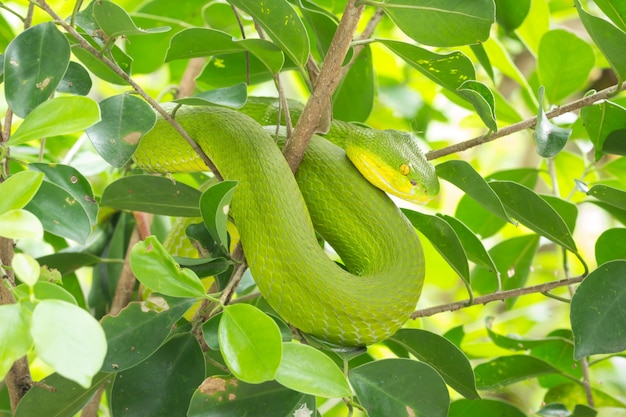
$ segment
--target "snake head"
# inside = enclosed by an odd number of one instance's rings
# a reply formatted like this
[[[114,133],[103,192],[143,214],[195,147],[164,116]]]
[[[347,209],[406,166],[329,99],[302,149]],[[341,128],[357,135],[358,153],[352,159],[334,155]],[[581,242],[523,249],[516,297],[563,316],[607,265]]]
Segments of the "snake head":
[[[410,202],[424,204],[431,200],[439,191],[439,183],[433,165],[428,162],[412,134],[395,130],[388,130],[380,131],[367,129],[364,134],[353,137],[346,146],[346,152],[349,158],[365,178],[374,185],[384,191]]]

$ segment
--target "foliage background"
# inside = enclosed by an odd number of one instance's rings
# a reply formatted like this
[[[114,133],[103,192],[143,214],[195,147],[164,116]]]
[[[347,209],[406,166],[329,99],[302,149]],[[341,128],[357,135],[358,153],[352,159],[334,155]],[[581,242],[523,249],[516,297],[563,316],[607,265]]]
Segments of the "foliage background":
[[[430,416],[527,415],[626,416],[624,359],[626,314],[623,310],[626,253],[624,131],[624,95],[603,89],[621,84],[625,77],[626,11],[619,1],[499,1],[474,2],[468,12],[482,14],[481,7],[495,6],[496,15],[481,43],[441,44],[450,37],[445,19],[438,21],[416,9],[389,7],[404,1],[368,2],[356,33],[368,30],[367,24],[380,18],[373,36],[421,46],[442,56],[460,50],[476,72],[460,67],[441,77],[416,57],[417,48],[393,54],[393,42],[375,42],[361,54],[334,98],[334,117],[382,129],[391,127],[417,133],[443,178],[441,195],[424,207],[398,204],[431,216],[408,215],[421,232],[427,260],[426,284],[416,315],[425,316],[407,323],[409,331],[345,363],[333,354],[325,354],[339,366],[326,368],[317,351],[290,353],[318,364],[318,374],[297,370],[293,381],[277,375],[275,379],[293,392],[273,383],[238,386],[236,409],[223,411],[236,416],[266,398],[269,415],[295,415],[304,406],[325,416],[363,415],[362,406],[374,417],[409,407]],[[119,208],[148,211],[156,196],[140,202],[123,200],[127,194],[109,186],[127,175],[125,153],[100,142],[93,127],[88,139],[82,132],[106,114],[93,103],[120,97],[121,114],[111,122],[141,130],[150,129],[151,115],[119,77],[98,66],[70,38],[72,60],[93,70],[88,99],[51,103],[64,97],[81,98],[75,90],[55,93],[54,100],[38,99],[11,83],[10,56],[16,50],[33,59],[66,48],[48,13],[32,5],[32,26],[46,29],[42,51],[14,40],[23,32],[23,22],[12,15],[29,16],[29,2],[4,2],[0,23],[0,48],[4,51],[5,127],[10,129],[13,110],[13,137],[4,132],[2,149],[12,148],[7,170],[16,181],[3,181],[0,236],[18,239],[17,254],[26,254],[61,271],[62,279],[19,256],[13,262],[23,293],[12,291],[20,307],[1,310],[2,326],[2,372],[27,351],[33,380],[43,380],[66,394],[51,396],[44,384],[29,391],[15,414],[23,416],[64,409],[55,415],[73,415],[106,381],[107,391],[95,405],[102,415],[118,415],[126,406],[136,415],[184,415],[194,391],[205,377],[224,375],[224,361],[241,381],[261,382],[275,377],[257,374],[254,359],[238,374],[232,360],[251,360],[244,352],[234,352],[234,358],[213,349],[203,355],[195,338],[199,325],[188,312],[170,334],[169,330],[195,299],[205,297],[194,279],[178,301],[168,298],[171,309],[147,318],[137,303],[127,307],[127,328],[147,332],[148,354],[120,356],[120,372],[100,372],[105,349],[99,324],[76,311],[88,312],[98,320],[111,311],[116,284],[139,233],[144,219]],[[193,56],[183,54],[193,39],[177,50],[169,45],[173,34],[194,27],[209,27],[242,37],[229,3],[195,1],[173,2],[114,1],[132,16],[137,26],[155,33],[132,32],[121,23],[124,16],[96,21],[109,36],[120,26],[113,53],[116,61],[149,96],[165,100],[173,99]],[[554,231],[536,194],[517,202],[518,193],[495,193],[518,224],[506,223],[479,206],[494,197],[483,188],[469,199],[480,178],[514,181],[547,197],[567,228]],[[334,27],[330,15],[341,15],[346,1],[293,2],[306,23],[314,58],[320,63]],[[205,42],[204,55],[213,56],[197,80],[197,92],[229,87],[245,80],[245,53],[214,54]],[[278,48],[259,53],[269,63],[281,54],[291,60],[280,74],[286,96],[305,102],[309,89],[298,70],[298,35],[288,31],[272,38]],[[100,203],[96,220],[87,204],[78,214],[42,204],[71,190],[68,182],[54,184],[52,168],[36,161],[69,164],[80,185]],[[275,323],[257,310],[227,309],[229,320],[252,323],[251,337],[265,340],[276,334]],[[482,242],[461,240],[427,225],[438,224],[438,213],[463,221]],[[276,85],[265,67],[253,59],[249,95],[277,95]],[[516,290],[566,279],[576,285],[587,271],[577,258],[583,258],[594,277],[577,294],[581,302],[569,304],[575,287],[536,288],[521,298]],[[215,377],[196,392],[188,415],[202,415],[202,393],[213,399],[222,392],[209,382],[234,381]],[[498,296],[496,278],[475,258],[484,246],[499,270],[506,296]],[[454,303],[467,299],[469,284],[476,297],[493,294],[507,301],[454,309]],[[205,342],[229,340],[228,325],[209,321],[203,326]],[[104,322],[109,352],[124,343],[121,321]],[[458,72],[480,82],[466,101],[458,92]],[[52,336],[37,330],[36,322],[73,342],[46,353]],[[544,109],[563,114],[533,131],[528,121]],[[442,378],[429,372],[434,368],[443,376],[450,362],[459,385],[437,390]],[[170,224],[169,216],[156,214],[151,231],[163,239]],[[462,358],[428,356],[428,351],[451,349],[449,341],[461,348]],[[232,1],[242,12],[248,36],[257,36],[245,2]],[[488,135],[497,125],[494,141],[466,149],[463,141]],[[72,16],[75,3],[48,2],[60,17]],[[345,365],[350,369],[349,380],[357,395],[344,403],[346,376],[336,372]],[[2,386],[0,412],[10,415],[9,377]],[[452,32],[483,35],[479,18]],[[199,175],[178,175],[177,182],[197,187],[206,177]],[[168,254],[155,258],[138,258],[141,263],[171,266]],[[435,24],[434,40],[421,38],[420,27]],[[30,112],[44,127],[38,132],[23,121]],[[368,363],[381,364],[370,373],[353,370]],[[396,377],[398,385],[376,378],[387,371]],[[275,362],[276,353],[258,350],[254,354]],[[264,32],[279,33],[279,26],[269,19]],[[133,270],[145,287],[153,289],[138,267]],[[163,184],[136,182],[132,186],[159,189]],[[37,281],[57,281],[53,287],[34,288]],[[602,93],[585,102],[576,101],[595,91]],[[55,215],[65,219],[58,228],[50,218]],[[448,162],[466,160],[474,169]],[[453,9],[453,2],[444,1],[437,7]],[[164,62],[168,50],[179,58]],[[252,303],[265,311],[268,307],[254,298]],[[472,399],[476,383],[482,400]],[[51,308],[60,318],[40,312]],[[43,225],[46,234],[30,233]],[[222,38],[220,48],[234,47]],[[470,375],[459,370],[471,363]],[[48,61],[41,72],[56,66]],[[170,269],[172,280],[183,279]],[[245,351],[244,341],[232,342]],[[376,13],[380,5],[389,16]]]

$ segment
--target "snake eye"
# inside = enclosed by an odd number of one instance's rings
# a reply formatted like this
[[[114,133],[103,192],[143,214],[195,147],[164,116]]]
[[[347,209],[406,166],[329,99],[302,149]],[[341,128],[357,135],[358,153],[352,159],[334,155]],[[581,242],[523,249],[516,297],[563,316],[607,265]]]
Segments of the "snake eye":
[[[401,164],[399,170],[402,175],[406,176],[410,173],[410,169],[409,165],[405,164]]]

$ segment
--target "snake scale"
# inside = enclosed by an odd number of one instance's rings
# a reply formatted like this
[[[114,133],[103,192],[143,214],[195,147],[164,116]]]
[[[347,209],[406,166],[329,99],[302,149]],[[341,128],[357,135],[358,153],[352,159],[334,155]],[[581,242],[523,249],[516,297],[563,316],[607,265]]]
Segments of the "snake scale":
[[[260,291],[274,309],[292,325],[304,332],[329,342],[345,346],[363,346],[383,340],[396,332],[414,310],[422,289],[424,274],[424,257],[418,237],[410,223],[387,195],[374,185],[412,201],[426,201],[439,190],[433,166],[427,162],[409,134],[388,130],[374,130],[334,120],[326,137],[314,136],[294,178],[274,138],[262,125],[276,124],[277,107],[275,99],[249,98],[248,103],[238,111],[216,106],[179,108],[175,118],[211,159],[224,178],[239,181],[230,206],[230,214],[237,227],[249,266]],[[207,171],[207,167],[179,134],[160,117],[154,129],[142,139],[134,155],[135,162],[144,169],[156,172]],[[326,240],[341,258],[342,266],[330,259],[318,242],[316,232]],[[359,170],[364,171],[372,183],[366,180]],[[391,155],[392,148],[400,153]]]

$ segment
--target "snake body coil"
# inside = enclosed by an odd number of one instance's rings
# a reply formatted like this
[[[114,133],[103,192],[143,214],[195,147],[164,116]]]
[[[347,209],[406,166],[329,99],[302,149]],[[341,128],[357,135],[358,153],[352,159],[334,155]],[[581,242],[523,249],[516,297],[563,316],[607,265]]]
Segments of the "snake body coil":
[[[295,179],[273,138],[259,123],[242,113],[218,107],[184,107],[177,112],[176,118],[213,161],[224,178],[239,181],[229,210],[238,229],[249,266],[260,290],[271,306],[287,321],[302,331],[333,343],[349,346],[362,346],[382,340],[395,333],[414,309],[421,291],[424,275],[424,259],[420,243],[412,226],[385,193],[369,183],[346,157],[346,152],[322,137],[313,137]],[[160,119],[154,129],[143,138],[135,154],[135,159],[139,166],[157,172],[199,171],[207,169],[191,148],[166,121]],[[330,259],[317,242],[316,230],[340,256],[346,270]]]

